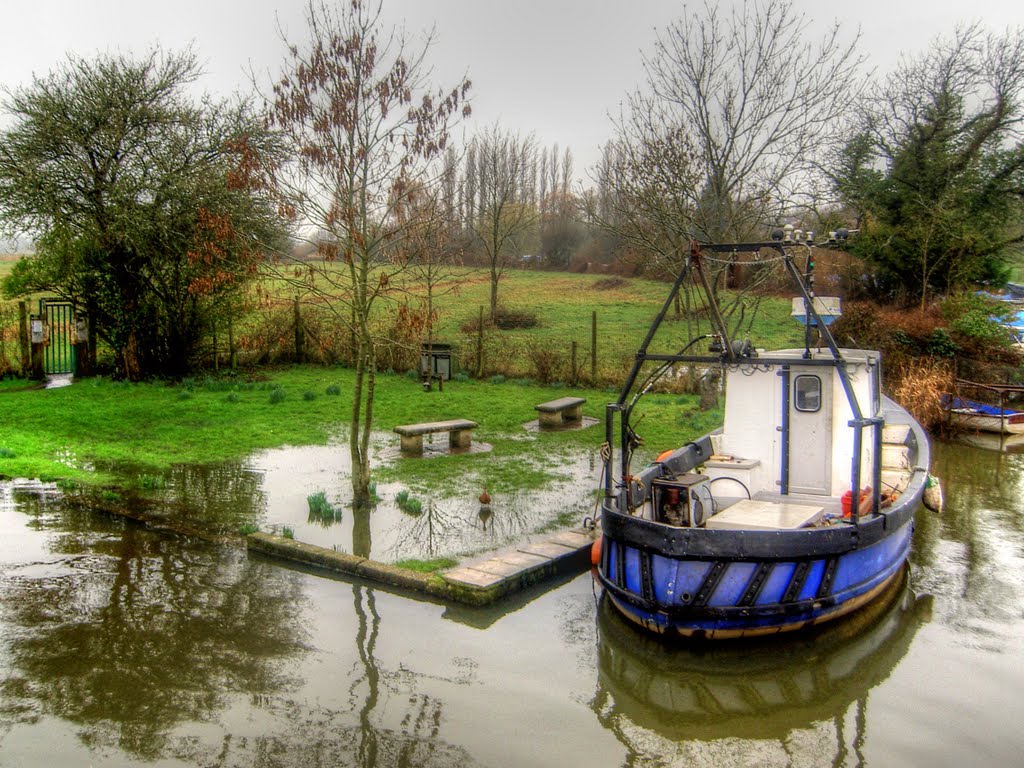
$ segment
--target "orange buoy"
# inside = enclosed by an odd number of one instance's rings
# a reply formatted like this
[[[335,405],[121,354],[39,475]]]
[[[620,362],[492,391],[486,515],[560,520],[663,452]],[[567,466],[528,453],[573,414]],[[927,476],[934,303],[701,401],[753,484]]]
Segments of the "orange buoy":
[[[596,567],[599,564],[601,555],[601,547],[602,537],[598,537],[593,543],[591,549],[591,565]]]
[[[674,449],[668,449],[659,454],[654,463],[660,463],[667,459],[674,451]]]

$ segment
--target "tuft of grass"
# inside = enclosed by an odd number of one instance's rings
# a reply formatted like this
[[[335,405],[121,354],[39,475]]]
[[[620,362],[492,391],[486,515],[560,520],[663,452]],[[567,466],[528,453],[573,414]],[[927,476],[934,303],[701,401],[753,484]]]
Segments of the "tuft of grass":
[[[140,487],[145,490],[158,490],[165,487],[165,482],[163,478],[159,476],[149,475],[142,475],[138,481]]]
[[[192,399],[192,392],[188,389],[183,389],[178,396],[178,400],[182,401],[186,401]]]
[[[454,567],[458,565],[458,561],[452,558],[444,557],[427,560],[415,559],[404,559],[393,564],[397,567],[416,572],[429,574]]]
[[[408,490],[403,490],[396,495],[396,502],[399,509],[408,514],[417,516],[422,514],[422,502],[409,494]]]
[[[336,384],[332,384],[327,386],[326,390],[326,394],[330,396],[339,396],[341,393],[341,387]]]
[[[16,458],[16,453],[10,449],[4,447],[0,447],[0,458]]]
[[[103,490],[100,495],[101,500],[105,502],[118,502],[122,500],[121,494],[115,491],[107,489],[109,490]]]
[[[279,387],[272,390],[268,400],[272,404],[280,404],[286,400],[286,391],[282,388]]]
[[[289,539],[294,539],[294,529],[288,526],[283,526],[281,533],[282,537]]]
[[[308,390],[303,393],[303,397],[304,401],[310,402],[316,400],[317,396],[316,391]]]
[[[225,402],[232,403],[237,403],[241,400],[237,392],[230,392],[224,398]]]
[[[306,497],[309,509],[307,522],[314,522],[326,527],[341,521],[342,515],[341,510],[336,508],[330,504],[324,491],[318,491]]]
[[[240,535],[245,536],[255,533],[259,531],[259,526],[253,523],[245,523],[240,526],[239,527],[238,531]]]

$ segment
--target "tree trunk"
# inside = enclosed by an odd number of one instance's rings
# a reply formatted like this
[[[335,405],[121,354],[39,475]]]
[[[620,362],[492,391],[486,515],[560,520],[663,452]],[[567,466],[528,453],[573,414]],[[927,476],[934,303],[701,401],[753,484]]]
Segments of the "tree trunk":
[[[490,320],[493,324],[497,322],[498,292],[498,288],[499,276],[497,271],[492,267],[491,273],[490,294]]]

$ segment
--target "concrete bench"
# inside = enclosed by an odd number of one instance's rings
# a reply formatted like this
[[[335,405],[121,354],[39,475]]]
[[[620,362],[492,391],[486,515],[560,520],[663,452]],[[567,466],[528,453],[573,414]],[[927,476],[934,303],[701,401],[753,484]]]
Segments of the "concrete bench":
[[[423,448],[423,435],[448,431],[450,447],[468,448],[471,443],[471,431],[479,425],[475,422],[463,419],[395,426],[393,431],[401,436],[401,453],[416,454],[422,454]]]
[[[582,405],[586,402],[585,398],[575,397],[564,397],[534,406],[536,410],[540,412],[539,421],[541,426],[557,426],[565,423],[578,422],[582,420]]]

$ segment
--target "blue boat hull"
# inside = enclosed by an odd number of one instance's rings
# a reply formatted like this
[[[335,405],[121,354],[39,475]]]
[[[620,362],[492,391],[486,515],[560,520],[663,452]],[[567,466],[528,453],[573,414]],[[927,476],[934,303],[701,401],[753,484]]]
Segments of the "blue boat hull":
[[[759,635],[793,630],[842,616],[873,600],[896,577],[908,557],[913,531],[914,499],[904,499],[899,509],[889,511],[884,517],[862,525],[788,532],[714,531],[652,531],[650,523],[606,510],[598,578],[621,613],[649,630],[660,633],[720,637]]]

